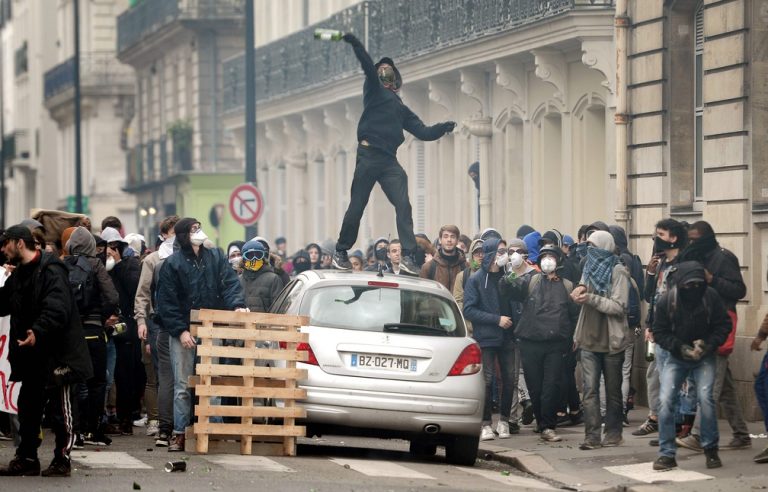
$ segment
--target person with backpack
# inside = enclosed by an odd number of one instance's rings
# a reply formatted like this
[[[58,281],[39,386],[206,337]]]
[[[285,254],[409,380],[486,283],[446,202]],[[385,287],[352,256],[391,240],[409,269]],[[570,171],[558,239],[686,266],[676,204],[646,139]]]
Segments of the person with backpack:
[[[463,310],[464,300],[464,295],[465,287],[471,275],[480,268],[484,256],[483,251],[484,240],[480,239],[475,239],[470,243],[469,253],[471,258],[466,268],[457,274],[454,284],[453,295],[460,309]],[[468,335],[472,336],[473,330],[471,322],[468,319],[466,322]]]
[[[84,386],[78,393],[79,424],[81,435],[77,437],[78,444],[109,445],[112,440],[105,435],[100,424],[103,413],[106,394],[107,352],[107,339],[104,326],[116,323],[119,310],[119,297],[112,281],[104,266],[96,256],[96,243],[92,234],[83,227],[78,227],[71,234],[63,248],[70,254],[62,259],[69,270],[69,281],[78,309],[93,370],[93,376],[80,385]]]
[[[658,359],[665,360],[660,368],[659,455],[653,466],[654,470],[663,471],[678,467],[675,458],[676,452],[675,425],[679,394],[682,384],[690,374],[694,379],[701,417],[701,445],[706,455],[706,468],[717,468],[723,466],[718,454],[719,435],[713,388],[716,375],[716,351],[726,340],[731,330],[731,324],[725,305],[715,290],[707,285],[705,269],[699,262],[685,261],[677,264],[668,289],[659,299],[655,313],[652,329]]]
[[[67,477],[71,475],[70,453],[74,442],[71,390],[72,385],[90,379],[94,374],[75,300],[70,287],[68,268],[52,254],[37,249],[32,233],[26,226],[16,225],[8,228],[0,237],[0,244],[7,259],[15,268],[0,290],[0,316],[10,315],[10,339],[8,360],[11,366],[11,380],[21,382],[18,400],[19,437],[20,441],[13,458],[6,467],[0,468],[0,476],[24,476]],[[47,403],[55,437],[54,457],[49,467],[41,473],[38,452],[42,440],[40,436],[43,414]]]
[[[147,386],[151,386],[154,380],[156,387],[145,389],[145,395],[154,389],[157,395],[155,409],[151,410],[148,403],[148,416],[147,435],[155,435],[155,447],[168,447],[173,428],[173,375],[170,360],[170,353],[168,335],[162,328],[162,324],[156,314],[157,279],[163,263],[174,251],[175,234],[174,227],[179,220],[178,215],[172,215],[163,219],[160,224],[160,234],[163,240],[156,251],[146,256],[142,262],[140,277],[134,304],[134,318],[137,324],[139,338],[150,347],[152,367],[144,366],[147,373]]]
[[[563,360],[572,347],[573,333],[579,311],[578,307],[570,297],[573,287],[572,282],[558,276],[558,269],[562,267],[563,253],[557,245],[544,245],[539,252],[538,262],[541,272],[519,277],[513,270],[500,281],[500,292],[503,303],[513,300],[523,303],[522,318],[515,324],[514,335],[519,346],[527,386],[532,401],[534,414],[541,433],[541,439],[548,442],[557,442],[563,439],[556,433],[557,421],[557,411],[560,401],[560,383]]]
[[[119,295],[121,322],[125,322],[125,330],[121,332],[114,332],[113,337],[117,356],[114,376],[116,385],[117,415],[121,435],[133,435],[133,421],[138,418],[141,406],[141,397],[145,384],[146,377],[141,359],[141,342],[138,336],[138,327],[132,315],[135,311],[134,304],[141,271],[140,259],[136,255],[124,256],[129,245],[115,228],[108,227],[102,231],[101,238],[107,242],[107,268]],[[115,265],[110,269],[110,262]]]
[[[453,292],[453,288],[458,274],[466,268],[467,264],[465,255],[457,246],[460,232],[457,226],[453,225],[445,225],[440,228],[438,239],[439,241],[439,246],[435,255],[431,260],[426,262],[421,268],[420,277],[436,281],[444,285],[449,292]]]
[[[713,391],[714,400],[723,407],[723,415],[728,421],[734,436],[727,445],[720,447],[721,450],[744,449],[752,446],[750,434],[737,399],[735,383],[729,367],[729,356],[733,350],[738,321],[736,310],[736,303],[745,296],[747,291],[740,269],[739,261],[733,253],[719,245],[714,231],[710,224],[704,221],[699,221],[690,225],[688,229],[689,244],[680,254],[681,261],[697,261],[703,266],[707,284],[717,292],[725,305],[732,325],[730,333],[725,343],[718,348],[716,356],[716,375]],[[702,451],[700,435],[700,415],[696,414],[690,435],[678,438],[677,445],[697,451]],[[688,392],[691,393],[695,383],[689,378]]]
[[[573,301],[582,306],[574,336],[575,345],[579,348],[583,379],[583,406],[585,426],[585,440],[579,449],[588,450],[622,445],[622,416],[623,410],[621,390],[622,370],[625,349],[632,341],[628,327],[626,313],[629,295],[629,273],[615,254],[615,244],[610,232],[597,230],[590,234],[587,240],[589,245],[581,282],[571,293]],[[606,390],[605,437],[601,440],[601,427],[603,419],[600,409],[599,387],[601,375],[604,377]]]

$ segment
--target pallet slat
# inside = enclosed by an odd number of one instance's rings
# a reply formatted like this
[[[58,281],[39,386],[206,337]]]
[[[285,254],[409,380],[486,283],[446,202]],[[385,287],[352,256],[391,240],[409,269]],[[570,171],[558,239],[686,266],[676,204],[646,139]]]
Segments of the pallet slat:
[[[227,357],[245,359],[280,360],[306,361],[308,358],[308,353],[303,351],[284,349],[262,349],[242,347],[222,346],[198,346],[197,353],[200,356]]]
[[[264,367],[254,367],[236,366],[216,364],[196,364],[196,374],[200,376],[235,376],[258,377],[265,377],[285,379],[305,379],[307,376],[307,369]]]
[[[193,336],[214,338],[247,340],[289,342],[289,343],[308,342],[309,337],[308,333],[259,329],[251,330],[247,330],[243,327],[215,327],[211,328],[200,326],[191,326],[190,331]]]
[[[305,316],[285,315],[281,314],[263,313],[257,313],[200,309],[197,318],[200,322],[207,321],[215,323],[253,323],[257,325],[272,325],[277,329],[286,329],[294,327],[300,327],[309,324],[309,318]]]
[[[260,436],[303,437],[306,433],[306,428],[303,426],[266,425],[256,424],[245,425],[239,424],[216,424],[212,423],[204,424],[197,423],[193,426],[195,434],[200,435],[207,435],[216,434],[237,436],[241,435],[250,436]]]
[[[207,407],[195,406],[196,415],[201,416],[242,417],[259,417],[282,418],[302,418],[306,417],[306,411],[301,407],[284,407],[262,406],[240,406],[212,405]]]
[[[299,388],[292,389],[280,388],[239,387],[235,386],[197,386],[194,393],[198,396],[224,396],[248,398],[262,398],[285,399],[302,399],[306,398],[306,390]]]

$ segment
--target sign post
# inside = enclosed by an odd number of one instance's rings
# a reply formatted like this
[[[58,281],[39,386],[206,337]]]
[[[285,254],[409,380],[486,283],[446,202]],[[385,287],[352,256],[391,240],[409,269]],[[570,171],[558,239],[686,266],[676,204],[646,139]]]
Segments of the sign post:
[[[229,211],[233,219],[238,223],[246,227],[252,226],[258,222],[262,215],[264,206],[263,201],[263,197],[259,189],[254,185],[250,183],[243,183],[234,188],[230,196],[229,205]],[[245,238],[247,240],[252,238]]]

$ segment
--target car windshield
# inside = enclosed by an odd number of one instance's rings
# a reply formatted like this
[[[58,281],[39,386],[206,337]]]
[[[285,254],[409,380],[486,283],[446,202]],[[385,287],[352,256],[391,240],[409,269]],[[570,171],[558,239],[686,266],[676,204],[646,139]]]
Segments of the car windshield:
[[[363,331],[394,332],[409,334],[453,336],[460,337],[465,336],[465,328],[456,304],[445,298],[425,292],[403,289],[362,286],[330,286],[311,289],[304,297],[300,309],[301,315],[309,315],[311,325]]]

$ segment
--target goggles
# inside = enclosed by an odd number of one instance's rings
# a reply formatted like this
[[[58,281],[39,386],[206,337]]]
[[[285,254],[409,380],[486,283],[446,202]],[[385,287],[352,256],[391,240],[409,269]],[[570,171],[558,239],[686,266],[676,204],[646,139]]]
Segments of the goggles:
[[[266,252],[261,250],[248,250],[241,255],[247,261],[255,261],[262,260],[266,257]]]

